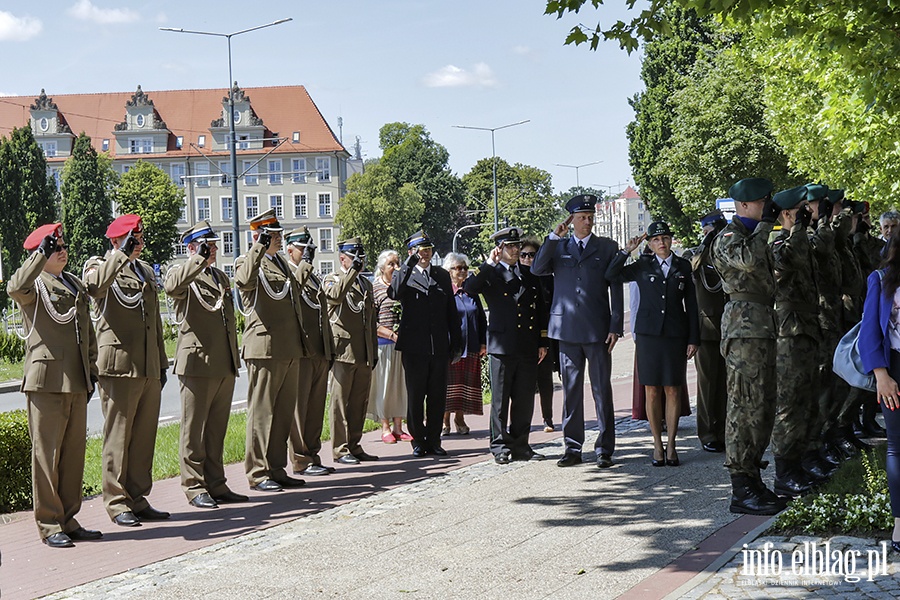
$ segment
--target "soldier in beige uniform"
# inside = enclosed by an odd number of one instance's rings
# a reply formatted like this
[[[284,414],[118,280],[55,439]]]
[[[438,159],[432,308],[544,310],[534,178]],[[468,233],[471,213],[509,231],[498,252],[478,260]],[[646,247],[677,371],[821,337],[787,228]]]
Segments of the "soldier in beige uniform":
[[[26,334],[26,351],[21,389],[27,399],[29,431],[32,442],[32,468],[34,515],[42,542],[53,548],[74,546],[74,541],[99,539],[103,535],[98,531],[84,529],[75,518],[82,505],[82,487],[85,453],[86,405],[97,380],[97,347],[95,334],[90,322],[88,302],[82,282],[71,273],[62,273],[68,258],[60,223],[54,223],[37,228],[25,241],[24,248],[33,252],[13,275],[6,290],[21,308]]]
[[[245,469],[251,488],[261,491],[276,492],[286,487],[300,487],[305,481],[287,476],[285,469],[287,462],[287,443],[298,393],[299,360],[308,354],[305,347],[305,336],[301,322],[301,295],[299,282],[293,275],[286,259],[278,251],[281,246],[282,230],[273,210],[267,210],[249,221],[254,244],[236,263],[235,281],[240,292],[246,318],[243,340],[242,357],[247,365],[249,382]]]
[[[316,249],[308,229],[304,227],[290,232],[286,238],[286,251],[290,260],[289,264],[301,287],[301,316],[306,344],[309,355],[300,359],[299,390],[295,412],[290,434],[290,455],[294,473],[310,476],[329,475],[335,468],[323,466],[319,455],[326,401],[328,377],[333,357],[332,331],[327,311],[327,301],[321,281],[314,271],[312,264]]]
[[[218,239],[208,222],[202,220],[183,234],[182,241],[187,247],[189,257],[186,262],[169,270],[165,284],[166,293],[173,298],[179,333],[173,371],[179,378],[182,403],[180,466],[182,487],[191,505],[198,508],[216,508],[220,503],[249,501],[249,497],[232,492],[227,486],[223,462],[224,443],[236,378],[240,367],[232,293],[229,277],[215,266]]]
[[[160,520],[169,518],[169,512],[155,510],[145,498],[152,488],[152,465],[160,406],[161,387],[165,384],[167,365],[155,273],[150,265],[138,259],[143,246],[143,228],[140,216],[131,214],[117,217],[105,232],[114,247],[103,257],[92,257],[86,262],[84,278],[88,294],[94,298],[98,317],[97,323],[99,383],[103,413],[105,418],[104,428],[102,489],[107,512],[116,524],[129,527],[140,525],[141,520]]]
[[[376,315],[371,281],[360,275],[365,259],[364,249],[358,237],[338,243],[340,270],[324,277],[323,285],[328,302],[328,310],[333,331],[335,362],[333,366],[334,382],[331,397],[331,425],[334,459],[341,464],[353,465],[363,461],[373,461],[379,458],[365,452],[360,444],[367,408],[372,374],[377,358]]]

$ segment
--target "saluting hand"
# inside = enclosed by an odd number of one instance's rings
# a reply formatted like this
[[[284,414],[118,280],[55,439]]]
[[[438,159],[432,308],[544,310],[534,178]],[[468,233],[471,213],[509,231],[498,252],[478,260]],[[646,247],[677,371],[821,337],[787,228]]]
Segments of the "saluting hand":
[[[500,262],[501,251],[500,246],[496,246],[491,250],[489,258],[489,262],[496,264]]]
[[[647,237],[646,233],[642,234],[642,235],[631,238],[625,245],[625,251],[629,254],[635,250]]]
[[[554,232],[557,236],[562,237],[566,236],[568,232],[568,227],[571,223],[575,215],[570,215],[568,218],[560,223],[555,227]]]

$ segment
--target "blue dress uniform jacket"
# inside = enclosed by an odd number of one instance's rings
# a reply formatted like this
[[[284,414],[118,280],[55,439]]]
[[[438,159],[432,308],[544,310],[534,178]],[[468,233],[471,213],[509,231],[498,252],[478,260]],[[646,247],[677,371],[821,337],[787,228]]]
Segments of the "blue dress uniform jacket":
[[[610,239],[591,235],[584,250],[580,255],[574,238],[555,240],[547,238],[536,254],[531,270],[534,275],[554,275],[554,294],[551,306],[548,328],[548,337],[573,343],[589,343],[604,342],[609,333],[623,334],[623,290],[621,285],[611,283],[605,276],[607,267],[618,251],[618,245]]]

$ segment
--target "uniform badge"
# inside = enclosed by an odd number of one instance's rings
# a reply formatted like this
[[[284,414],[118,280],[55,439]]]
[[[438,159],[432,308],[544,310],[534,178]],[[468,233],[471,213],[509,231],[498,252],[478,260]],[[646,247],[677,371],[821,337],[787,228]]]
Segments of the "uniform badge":
[[[727,232],[723,234],[722,233],[723,237],[731,237],[733,234],[733,232]]]

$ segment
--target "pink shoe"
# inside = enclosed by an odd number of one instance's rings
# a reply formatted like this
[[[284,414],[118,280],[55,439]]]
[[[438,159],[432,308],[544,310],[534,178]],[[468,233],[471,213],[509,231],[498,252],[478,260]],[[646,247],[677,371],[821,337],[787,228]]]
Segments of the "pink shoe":
[[[394,444],[398,441],[397,440],[394,435],[390,432],[386,432],[388,433],[383,433],[382,438],[383,443],[390,444]]]
[[[394,433],[393,435],[397,441],[411,441],[414,439],[412,436],[405,432],[401,431],[400,434]]]

